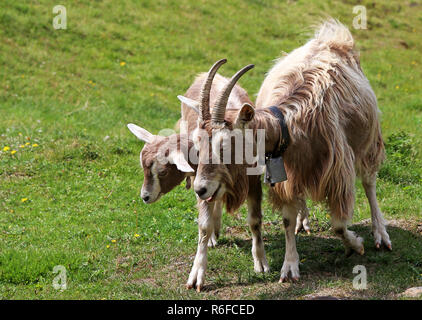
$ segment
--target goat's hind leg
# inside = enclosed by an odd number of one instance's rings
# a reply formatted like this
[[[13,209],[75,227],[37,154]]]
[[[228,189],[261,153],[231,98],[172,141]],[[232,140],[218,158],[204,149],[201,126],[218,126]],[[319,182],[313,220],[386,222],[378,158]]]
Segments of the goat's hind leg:
[[[304,200],[300,200],[301,208],[297,216],[296,226],[295,230],[295,234],[297,234],[303,229],[308,234],[310,234],[309,215],[309,211],[306,205],[306,201]]]
[[[372,175],[362,175],[362,183],[367,197],[369,202],[371,213],[372,225],[372,229],[374,237],[375,243],[376,248],[379,249],[383,243],[389,250],[392,250],[391,242],[388,234],[386,230],[386,223],[383,217],[383,215],[378,205],[376,194],[376,174]]]
[[[262,202],[262,187],[260,181],[258,177],[256,184],[250,185],[248,197],[248,221],[252,235],[252,254],[254,262],[254,268],[255,272],[269,272],[270,269],[267,261],[263,242],[261,233],[262,221],[261,200]],[[250,181],[252,178],[250,176]]]
[[[354,232],[347,229],[347,225],[348,219],[343,218],[337,214],[332,212],[332,223],[335,234],[339,236],[342,240],[344,244],[346,251],[346,256],[350,256],[354,251],[363,256],[364,252],[363,238],[357,236]]]
[[[284,282],[288,280],[289,274],[292,280],[296,281],[300,278],[299,269],[299,256],[297,252],[296,246],[295,231],[296,222],[298,213],[301,207],[300,201],[296,201],[288,204],[284,204],[282,208],[283,220],[285,231],[286,246],[285,251],[285,257],[281,272],[280,278],[280,282]]]
[[[199,233],[197,252],[194,261],[186,286],[189,289],[196,287],[196,291],[200,292],[204,285],[205,277],[205,273],[207,266],[207,254],[208,242],[214,229],[213,224],[213,218],[212,216],[214,207],[214,203],[209,203],[202,200],[198,200],[198,207],[199,211],[198,220],[198,235]]]

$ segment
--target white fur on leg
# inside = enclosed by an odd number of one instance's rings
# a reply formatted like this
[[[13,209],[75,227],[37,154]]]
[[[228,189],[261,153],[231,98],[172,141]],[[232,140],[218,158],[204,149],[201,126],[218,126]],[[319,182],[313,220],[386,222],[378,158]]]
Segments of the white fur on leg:
[[[211,236],[208,241],[208,247],[215,247],[217,244],[217,238],[214,231],[211,234]]]
[[[347,229],[347,221],[339,219],[333,216],[332,219],[332,225],[335,233],[341,237],[346,249],[346,253],[347,255],[353,250],[362,256],[364,253],[363,238],[357,236],[354,232]]]
[[[384,219],[376,198],[376,179],[375,175],[370,177],[363,177],[363,184],[365,191],[367,197],[370,205],[372,222],[372,229],[376,248],[379,249],[383,243],[388,249],[392,250],[391,242],[388,234],[386,230],[386,223]]]
[[[201,200],[198,200],[199,213],[198,222],[199,235],[197,251],[194,261],[186,286],[189,289],[195,287],[199,293],[204,285],[205,279],[205,273],[207,266],[207,248],[208,242],[213,232],[213,227],[212,212],[214,205]]]
[[[197,253],[186,285],[188,289],[195,287],[199,293],[202,288],[204,284],[205,280],[205,273],[207,265],[207,247],[206,242],[204,243],[206,236],[202,236],[202,240],[199,241]]]
[[[295,233],[294,234],[298,211],[301,205],[297,203],[292,205],[284,205],[282,210],[283,216],[283,220],[285,228],[286,248],[285,257],[282,269],[281,268],[280,282],[284,282],[289,278],[289,274],[294,281],[298,280],[300,276],[299,269],[299,256],[297,252],[296,246]]]
[[[223,203],[220,201],[215,201],[212,218],[213,220],[213,231],[208,243],[208,247],[214,247],[217,245],[217,241],[221,226],[221,220]]]
[[[292,280],[296,281],[300,278],[299,265],[299,259],[297,254],[297,258],[291,257],[292,261],[288,261],[286,257],[285,259],[281,270],[280,281],[281,282],[286,282],[289,277],[289,271]]]
[[[253,258],[254,262],[254,270],[255,272],[260,273],[264,272],[266,273],[270,271],[270,269],[269,265],[267,261],[264,247],[262,243],[258,244],[253,240],[252,251]]]
[[[296,222],[295,234],[298,234],[303,228],[307,234],[308,234],[312,233],[310,231],[309,218],[308,220],[309,215],[309,211],[306,205],[306,203],[304,200],[301,208],[298,214]]]
[[[391,241],[385,227],[385,222],[376,221],[376,223],[373,218],[372,229],[376,248],[379,249],[381,246],[381,244],[385,244],[385,246],[391,250],[392,250],[392,246]]]
[[[264,244],[262,240],[261,231],[260,219],[253,216],[254,205],[252,201],[248,201],[248,221],[252,234],[252,254],[254,262],[254,271],[259,273],[264,272],[269,272],[270,270],[268,262],[266,258]]]

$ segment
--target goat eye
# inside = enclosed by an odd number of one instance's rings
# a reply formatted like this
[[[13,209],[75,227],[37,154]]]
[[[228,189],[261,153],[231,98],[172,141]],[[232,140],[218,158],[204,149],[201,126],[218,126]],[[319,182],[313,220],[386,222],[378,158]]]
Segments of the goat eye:
[[[166,171],[161,171],[157,174],[161,177],[165,176],[169,173]]]

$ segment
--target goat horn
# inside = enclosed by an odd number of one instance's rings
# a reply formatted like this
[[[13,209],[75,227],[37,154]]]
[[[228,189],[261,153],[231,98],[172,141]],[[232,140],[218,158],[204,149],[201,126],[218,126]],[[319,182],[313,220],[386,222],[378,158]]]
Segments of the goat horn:
[[[212,113],[212,122],[217,123],[224,122],[225,111],[228,101],[230,94],[236,83],[242,75],[254,67],[255,65],[251,64],[246,66],[237,72],[230,80],[223,89],[221,94],[218,98],[215,106]]]
[[[200,96],[199,117],[201,121],[204,120],[208,120],[211,118],[210,113],[210,93],[212,85],[212,82],[217,71],[221,66],[222,65],[227,62],[227,59],[221,59],[214,64],[209,71],[207,79],[204,82],[201,89]]]

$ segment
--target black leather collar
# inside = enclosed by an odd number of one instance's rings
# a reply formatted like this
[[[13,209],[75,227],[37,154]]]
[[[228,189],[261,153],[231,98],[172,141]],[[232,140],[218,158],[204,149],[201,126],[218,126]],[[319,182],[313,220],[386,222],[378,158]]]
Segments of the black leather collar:
[[[275,157],[282,156],[286,150],[290,142],[290,137],[289,133],[285,120],[284,116],[280,109],[276,106],[272,106],[268,108],[270,111],[279,121],[280,126],[282,135],[281,140],[278,146],[271,154],[270,157]]]

